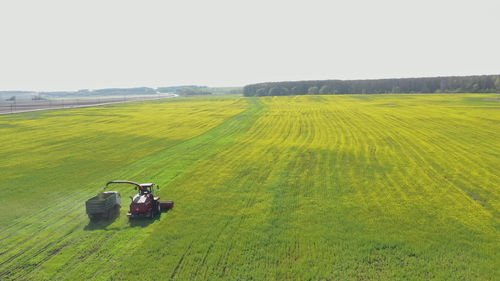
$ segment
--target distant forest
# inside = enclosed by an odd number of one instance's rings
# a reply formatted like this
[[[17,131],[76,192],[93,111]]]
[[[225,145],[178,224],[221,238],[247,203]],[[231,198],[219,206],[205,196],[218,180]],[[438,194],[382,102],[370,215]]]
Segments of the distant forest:
[[[191,89],[205,89],[208,87],[206,86],[188,85],[184,85],[186,86],[179,86],[161,87],[157,88],[157,91],[161,93],[170,93],[174,92],[176,93],[184,90]]]
[[[329,80],[307,81],[271,82],[247,85],[243,89],[244,96],[272,96],[295,95],[325,95],[348,94],[372,94],[395,93],[500,93],[500,75],[484,75],[480,76],[465,76],[443,77],[417,78],[381,79],[367,80]]]

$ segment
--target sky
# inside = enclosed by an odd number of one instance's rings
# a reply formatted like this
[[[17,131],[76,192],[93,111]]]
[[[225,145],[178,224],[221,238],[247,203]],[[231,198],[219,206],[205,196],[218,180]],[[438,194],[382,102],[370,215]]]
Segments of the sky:
[[[402,0],[296,1],[182,0],[144,1],[112,0],[33,0],[1,0],[0,5],[0,90],[67,90],[146,86],[151,87],[191,84],[213,86],[241,86],[255,82],[332,79],[364,79],[487,74],[500,74],[500,0],[453,1],[447,0]]]

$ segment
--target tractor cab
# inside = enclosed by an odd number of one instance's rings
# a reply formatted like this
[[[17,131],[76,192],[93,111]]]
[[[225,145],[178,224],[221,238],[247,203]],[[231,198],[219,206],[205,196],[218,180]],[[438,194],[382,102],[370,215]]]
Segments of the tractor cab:
[[[141,197],[151,198],[156,201],[160,199],[160,197],[159,196],[155,196],[154,188],[155,184],[153,183],[142,183],[138,185],[139,193],[135,196],[139,195]]]
[[[154,183],[141,183],[140,185],[139,183],[138,189],[140,190],[140,194],[150,194],[154,195]]]

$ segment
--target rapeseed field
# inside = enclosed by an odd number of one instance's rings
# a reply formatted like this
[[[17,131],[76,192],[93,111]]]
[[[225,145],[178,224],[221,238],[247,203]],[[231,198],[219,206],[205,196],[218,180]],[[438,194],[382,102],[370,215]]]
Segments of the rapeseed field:
[[[500,95],[486,94],[384,95],[297,96],[252,98],[232,97],[183,98],[99,107],[50,111],[0,116],[0,280],[498,280],[500,264],[500,187]],[[109,221],[90,222],[85,213],[84,201],[99,192],[107,180],[123,179],[160,184],[161,199],[175,200],[175,208],[154,220],[129,221],[125,216],[133,189],[127,186],[117,186],[123,201],[119,217]]]

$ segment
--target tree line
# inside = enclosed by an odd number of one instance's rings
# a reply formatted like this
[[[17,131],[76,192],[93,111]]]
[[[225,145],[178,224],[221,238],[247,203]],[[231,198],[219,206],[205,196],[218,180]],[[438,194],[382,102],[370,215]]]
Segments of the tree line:
[[[369,80],[328,80],[306,81],[270,82],[247,85],[243,89],[244,96],[273,96],[296,95],[324,95],[347,94],[372,94],[395,93],[500,93],[500,75],[483,75],[479,76],[462,76],[440,77],[418,78],[375,79]]]
[[[181,86],[175,86],[161,87],[157,88],[157,91],[161,93],[177,93],[186,89],[205,89],[208,87],[206,86],[188,85],[185,85]]]

